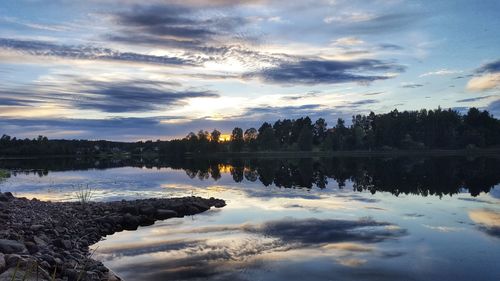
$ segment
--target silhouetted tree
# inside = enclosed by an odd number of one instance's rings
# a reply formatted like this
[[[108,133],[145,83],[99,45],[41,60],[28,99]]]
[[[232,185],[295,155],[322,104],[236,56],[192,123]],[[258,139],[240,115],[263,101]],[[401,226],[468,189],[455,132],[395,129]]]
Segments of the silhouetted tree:
[[[233,129],[231,136],[231,150],[235,152],[238,152],[242,150],[243,148],[244,143],[243,134],[243,130],[240,128],[237,127]]]

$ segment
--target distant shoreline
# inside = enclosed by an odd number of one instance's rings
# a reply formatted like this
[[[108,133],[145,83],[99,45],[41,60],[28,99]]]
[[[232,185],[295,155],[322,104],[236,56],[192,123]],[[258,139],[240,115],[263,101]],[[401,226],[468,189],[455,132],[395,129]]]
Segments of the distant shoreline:
[[[500,156],[500,148],[491,148],[487,149],[469,149],[447,150],[412,150],[366,151],[286,151],[269,151],[247,152],[223,152],[208,154],[188,154],[187,157],[194,158],[201,158],[205,157],[210,158],[233,157],[250,158],[268,158],[272,157],[287,158],[299,158],[332,157],[361,157],[406,156],[477,156],[486,156],[491,155]]]
[[[202,154],[192,153],[186,153],[185,158],[225,158],[229,157],[242,158],[268,158],[272,157],[285,158],[306,158],[329,157],[364,157],[419,156],[500,156],[500,148],[479,148],[475,149],[456,149],[452,150],[448,149],[412,150],[374,150],[370,151],[362,150],[330,151],[257,151],[253,152],[249,151],[239,152],[222,152]],[[168,157],[171,155],[165,154],[126,154],[121,154],[105,155],[101,154],[89,155],[76,155],[72,154],[64,155],[37,155],[33,156],[19,155],[0,156],[0,160],[14,160],[33,159],[56,158],[118,158],[141,157],[151,158],[162,157]]]

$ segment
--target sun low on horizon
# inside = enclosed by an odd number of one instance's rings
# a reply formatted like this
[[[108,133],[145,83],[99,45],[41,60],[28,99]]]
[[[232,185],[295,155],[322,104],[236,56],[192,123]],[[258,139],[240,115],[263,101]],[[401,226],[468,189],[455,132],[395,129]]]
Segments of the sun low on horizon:
[[[448,108],[463,112],[472,107],[486,110],[496,118],[500,118],[500,39],[498,35],[500,2],[495,0],[475,1],[444,1],[373,0],[369,1],[322,0],[313,1],[231,0],[140,1],[136,0],[78,1],[58,0],[8,0],[0,2],[0,133],[22,138],[43,135],[53,139],[102,139],[128,141],[182,138],[190,132],[220,130],[220,140],[229,141],[231,129],[256,127],[265,122],[309,116],[313,120],[323,117],[331,127],[339,117],[349,121],[354,114],[384,113],[394,109],[409,110]]]

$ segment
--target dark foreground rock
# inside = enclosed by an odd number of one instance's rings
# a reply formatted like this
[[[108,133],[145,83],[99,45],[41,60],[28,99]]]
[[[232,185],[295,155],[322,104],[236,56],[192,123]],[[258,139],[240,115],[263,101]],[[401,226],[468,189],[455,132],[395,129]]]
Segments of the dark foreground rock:
[[[7,280],[66,280],[70,281],[101,280],[120,280],[98,261],[93,260],[89,247],[104,237],[123,230],[135,230],[140,226],[152,225],[156,221],[170,218],[196,214],[207,210],[213,207],[219,208],[225,206],[225,201],[213,198],[207,199],[193,197],[162,199],[152,199],[112,202],[90,202],[85,204],[70,202],[45,202],[34,199],[16,198],[9,193],[0,193],[0,281]]]

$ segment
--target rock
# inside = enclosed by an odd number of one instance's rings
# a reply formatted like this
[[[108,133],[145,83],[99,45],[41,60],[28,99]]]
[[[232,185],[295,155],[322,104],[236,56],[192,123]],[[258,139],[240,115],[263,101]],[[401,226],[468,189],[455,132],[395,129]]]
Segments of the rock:
[[[0,192],[0,201],[5,202],[11,201],[11,200],[15,198],[12,194],[11,192],[6,192],[4,193]]]
[[[22,244],[14,240],[0,239],[0,252],[5,254],[20,253],[27,253],[28,251],[26,247]]]
[[[48,245],[46,241],[41,237],[37,236],[34,236],[33,239],[37,246],[40,247],[46,247]]]
[[[6,268],[6,263],[4,254],[0,253],[0,273],[4,271]]]
[[[26,242],[24,243],[30,254],[33,254],[38,252],[39,250],[38,246],[33,242]]]
[[[158,208],[156,217],[161,220],[168,219],[168,218],[177,217],[178,215],[178,213],[176,211],[164,209],[159,209]]]
[[[79,273],[74,269],[67,269],[65,270],[65,274],[68,278],[68,281],[78,281]]]
[[[121,230],[134,230],[141,226],[152,225],[156,220],[195,214],[209,209],[213,206],[225,206],[224,201],[212,198],[208,200],[197,197],[166,199],[152,199],[103,203],[99,202],[90,203],[83,209],[79,203],[66,202],[62,203],[56,203],[15,198],[9,193],[0,193],[1,198],[0,205],[0,272],[2,279],[11,281],[12,275],[2,274],[18,266],[20,274],[13,279],[23,278],[27,268],[33,268],[45,274],[37,280],[52,280],[51,275],[57,267],[56,281],[67,281],[76,280],[75,271],[80,275],[80,268],[84,265],[83,277],[81,281],[101,281],[105,280],[116,281],[122,280],[107,269],[102,263],[88,258],[90,254],[88,246],[97,242],[105,236]],[[24,281],[32,281],[29,277]]]
[[[0,281],[48,281],[48,280],[44,275],[39,273],[37,277],[36,270],[35,270],[27,268],[18,268],[17,271],[14,267],[4,272],[0,275]]]
[[[6,255],[5,258],[6,265],[9,267],[15,267],[15,266],[24,262],[24,260],[20,255],[14,254],[8,254],[10,255]]]
[[[124,230],[136,230],[138,227],[140,223],[139,218],[128,213],[122,217],[122,221],[121,225],[123,226]]]
[[[126,204],[128,205],[123,206],[121,210],[122,213],[136,214],[138,213],[138,209],[137,206],[130,205]]]
[[[30,230],[35,231],[33,232],[37,232],[43,229],[45,227],[42,225],[32,225],[31,227],[30,225]]]
[[[149,205],[150,206],[144,206],[140,208],[140,214],[148,216],[151,216],[155,214],[156,213],[156,209],[153,207]]]
[[[72,247],[72,243],[68,240],[61,239],[58,239],[54,240],[53,244],[57,247],[65,249],[71,249]]]

